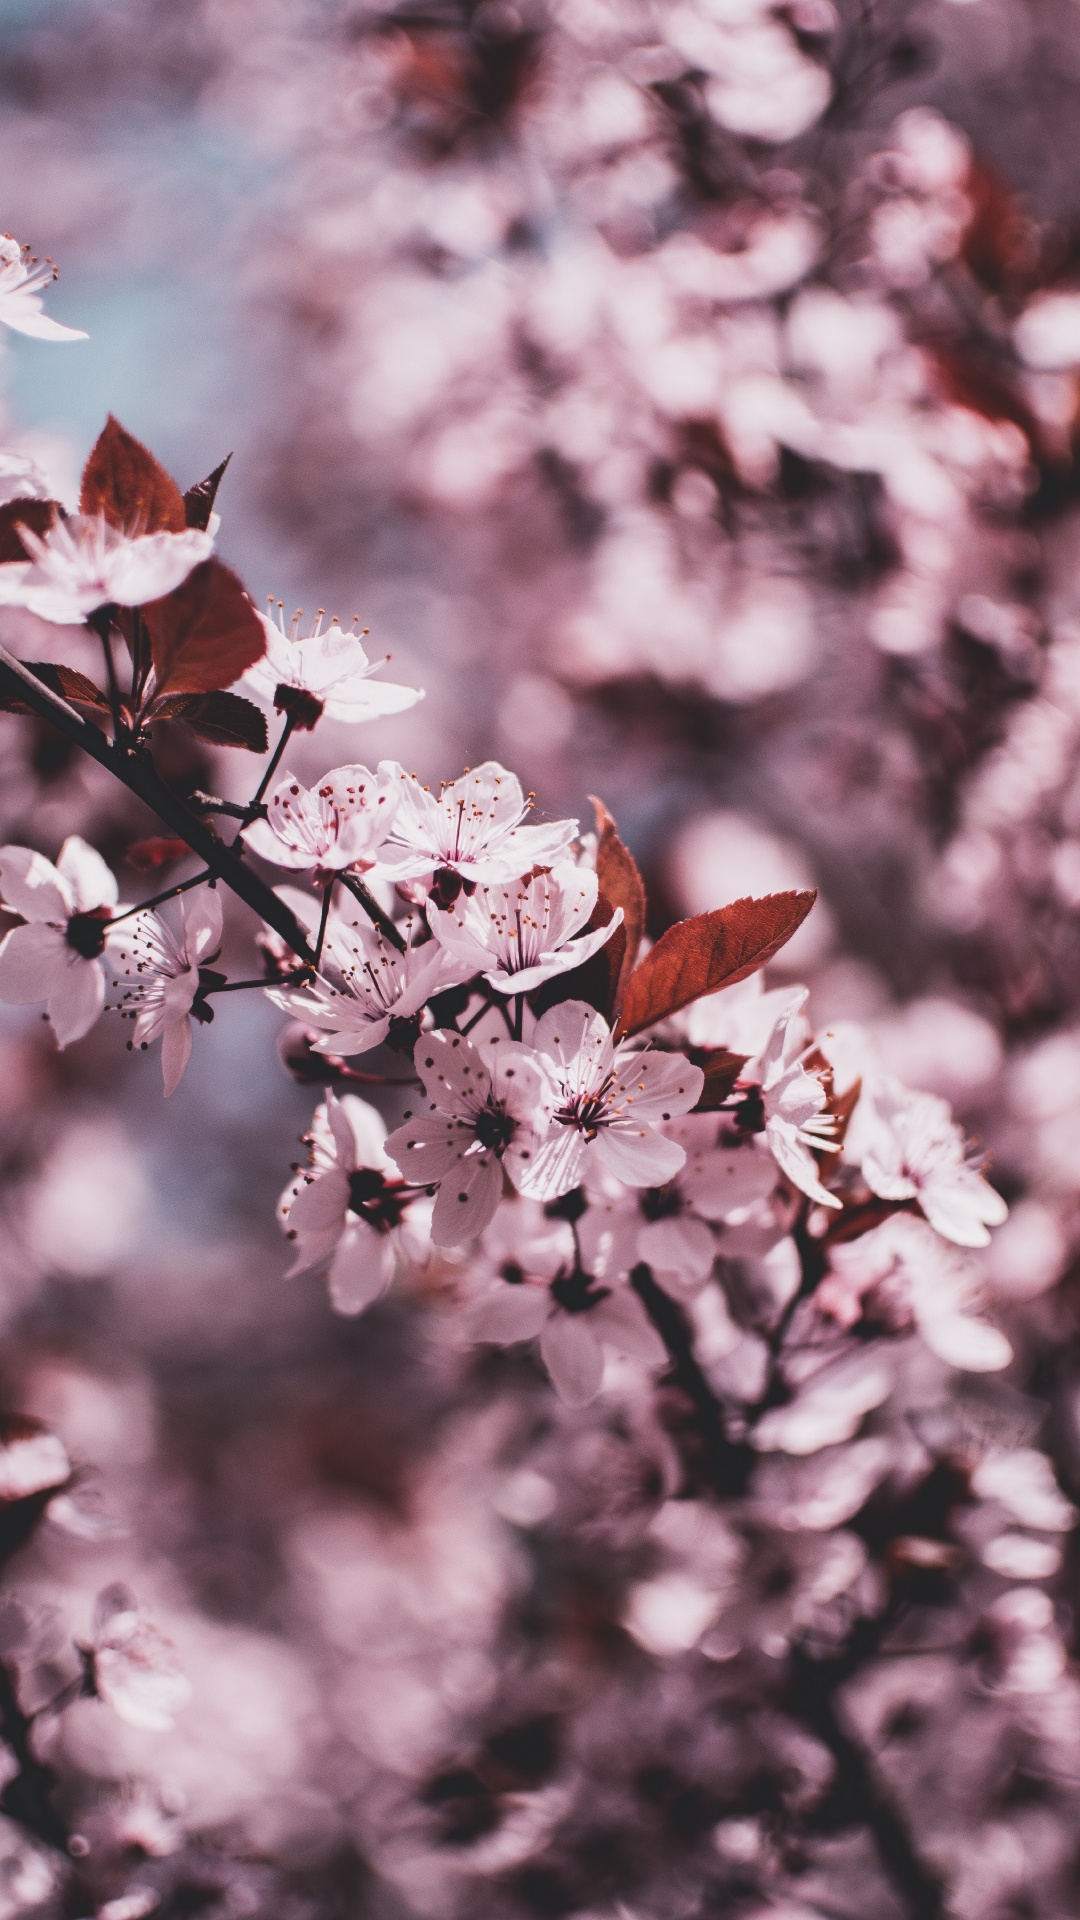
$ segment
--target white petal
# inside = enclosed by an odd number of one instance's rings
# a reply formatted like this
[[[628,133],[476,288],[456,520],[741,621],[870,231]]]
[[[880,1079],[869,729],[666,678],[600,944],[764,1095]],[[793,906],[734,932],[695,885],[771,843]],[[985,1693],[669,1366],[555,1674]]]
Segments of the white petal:
[[[0,896],[7,905],[31,923],[51,922],[65,923],[75,904],[70,888],[55,867],[38,852],[15,845],[0,846]]]
[[[638,1234],[639,1257],[660,1274],[674,1274],[685,1284],[703,1284],[711,1274],[716,1252],[715,1240],[707,1225],[692,1215],[685,1213],[645,1223]]]
[[[920,1315],[920,1332],[928,1347],[949,1365],[972,1372],[995,1371],[1007,1366],[1012,1358],[1011,1344],[1000,1330],[983,1321],[957,1314]]]
[[[289,1211],[288,1220],[289,1230],[301,1236],[321,1235],[332,1232],[340,1235],[344,1229],[349,1196],[349,1183],[345,1173],[335,1168],[315,1176],[300,1187]]]
[[[87,912],[101,906],[116,906],[119,896],[116,878],[97,850],[76,834],[65,839],[57,861],[57,870],[70,886],[75,912]]]
[[[66,955],[71,951],[61,928],[51,925],[29,924],[11,929],[0,944],[0,1000],[19,1005],[30,1004],[47,999],[56,983],[61,980],[66,969]]]
[[[601,1387],[604,1368],[604,1357],[600,1343],[588,1324],[590,1316],[556,1311],[547,1322],[540,1336],[541,1353],[559,1397],[570,1406],[583,1406],[594,1400]]]
[[[69,949],[69,958],[61,979],[55,980],[48,997],[48,1014],[58,1045],[61,1049],[84,1036],[96,1022],[104,1007],[105,991],[104,971],[98,960],[88,960]]]
[[[336,1311],[346,1315],[357,1315],[385,1292],[393,1276],[395,1260],[393,1246],[388,1235],[381,1234],[365,1220],[350,1220],[332,1261],[328,1276],[330,1299]]]
[[[163,1033],[161,1062],[165,1097],[171,1096],[182,1078],[189,1060],[192,1044],[192,1032],[190,1016],[180,1015],[166,1019]]]
[[[622,1354],[651,1366],[662,1366],[670,1359],[663,1340],[650,1321],[642,1303],[636,1294],[626,1286],[619,1286],[590,1312],[589,1317],[592,1329],[602,1342]]]
[[[685,1151],[681,1146],[650,1128],[622,1122],[600,1128],[595,1143],[596,1156],[605,1169],[627,1185],[638,1187],[662,1186],[675,1177],[685,1164]]]
[[[432,1218],[432,1239],[437,1247],[459,1247],[483,1231],[494,1215],[502,1194],[502,1165],[493,1152],[486,1152],[463,1159],[440,1185]]]
[[[457,1113],[463,1108],[471,1110],[484,1104],[491,1090],[491,1077],[482,1055],[469,1041],[448,1030],[439,1030],[421,1036],[414,1051],[414,1061],[429,1100],[443,1112]]]
[[[540,1333],[549,1313],[549,1302],[546,1290],[524,1284],[500,1283],[476,1302],[469,1316],[469,1330],[473,1339],[502,1346],[534,1338]]]
[[[419,1186],[442,1180],[450,1175],[475,1137],[474,1133],[446,1115],[430,1112],[410,1119],[388,1136],[385,1150],[401,1170],[405,1181]]]
[[[184,903],[185,945],[190,962],[195,966],[205,963],[221,945],[223,914],[221,893],[217,888],[206,887],[187,894]]]
[[[519,1192],[541,1201],[552,1200],[580,1185],[588,1162],[589,1149],[581,1132],[577,1128],[554,1125],[537,1149],[530,1168],[526,1167],[519,1157],[515,1157],[511,1171]]]

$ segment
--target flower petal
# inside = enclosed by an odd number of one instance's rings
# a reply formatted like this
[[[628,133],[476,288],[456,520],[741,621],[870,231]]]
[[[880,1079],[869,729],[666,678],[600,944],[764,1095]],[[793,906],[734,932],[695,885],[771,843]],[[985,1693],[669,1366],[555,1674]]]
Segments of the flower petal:
[[[64,840],[57,862],[57,870],[70,887],[75,912],[87,912],[101,906],[116,906],[119,897],[118,886],[114,875],[98,851],[79,836],[73,835]]]
[[[7,905],[29,922],[65,923],[74,908],[73,895],[67,883],[52,864],[36,851],[16,845],[0,846],[0,896]]]
[[[68,958],[61,978],[55,979],[48,997],[48,1014],[58,1045],[61,1049],[84,1036],[96,1022],[104,1007],[105,991],[104,971],[98,960],[89,960],[68,949]]]
[[[584,1406],[596,1398],[602,1383],[604,1368],[604,1358],[601,1344],[588,1323],[591,1316],[556,1311],[544,1326],[540,1338],[541,1354],[560,1399],[570,1406]]]
[[[432,1239],[437,1247],[459,1247],[483,1231],[494,1215],[502,1194],[502,1165],[493,1152],[482,1152],[463,1159],[439,1188],[432,1219]]]
[[[12,928],[0,943],[0,1000],[17,1005],[31,1004],[47,999],[64,974],[67,954],[71,952],[62,929],[54,925],[28,924]]]
[[[384,1293],[393,1276],[395,1261],[393,1245],[389,1235],[381,1234],[366,1221],[351,1218],[334,1255],[328,1274],[329,1295],[335,1310],[345,1315],[357,1315]]]

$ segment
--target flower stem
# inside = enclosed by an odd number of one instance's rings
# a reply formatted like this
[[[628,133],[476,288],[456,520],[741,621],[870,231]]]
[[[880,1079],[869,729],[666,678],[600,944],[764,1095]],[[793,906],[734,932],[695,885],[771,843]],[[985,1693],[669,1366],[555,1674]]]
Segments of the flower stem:
[[[641,1262],[630,1272],[630,1280],[650,1320],[663,1341],[671,1360],[670,1377],[692,1406],[700,1442],[703,1475],[720,1494],[737,1495],[744,1490],[755,1455],[747,1445],[729,1440],[725,1428],[723,1410],[694,1354],[692,1333],[682,1308],[657,1283],[649,1266]]]
[[[314,964],[316,970],[320,967],[330,907],[335,882],[332,878],[324,888],[322,906],[315,953]]]
[[[385,938],[401,953],[406,953],[406,942],[392,920],[383,910],[359,876],[347,871],[337,875],[341,882],[353,895]]]
[[[206,869],[183,882],[177,883],[145,901],[139,903],[112,917],[108,924],[111,927],[140,912],[147,911],[206,882],[212,877],[210,868]]]

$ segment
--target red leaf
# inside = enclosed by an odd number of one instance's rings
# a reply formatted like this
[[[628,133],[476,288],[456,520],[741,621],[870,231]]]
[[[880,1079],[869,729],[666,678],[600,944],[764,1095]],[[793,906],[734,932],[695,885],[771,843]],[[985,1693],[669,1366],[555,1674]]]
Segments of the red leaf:
[[[614,910],[621,907],[623,911],[624,944],[619,966],[613,980],[612,1007],[617,1008],[628,978],[635,964],[645,924],[646,898],[643,881],[632,855],[618,836],[613,819],[599,799],[590,795],[595,812],[598,840],[596,867],[600,897],[591,924],[604,925],[611,918]],[[607,909],[601,916],[600,907],[607,902]],[[613,950],[614,941],[607,944]]]
[[[183,501],[187,527],[205,531],[212,513],[218,488],[232,457],[231,452],[204,480],[189,488],[183,496]]]
[[[109,701],[99,688],[82,673],[67,666],[44,662],[23,662],[25,666],[46,686],[70,702],[95,708],[109,712]],[[17,713],[27,713],[33,710],[13,692],[0,693],[0,710]]]
[[[60,508],[57,502],[50,500],[16,498],[0,507],[0,563],[30,560],[32,557],[21,540],[19,530],[21,526],[28,526],[34,534],[43,536],[52,525]]]
[[[714,1112],[721,1107],[735,1085],[740,1073],[750,1056],[743,1056],[719,1047],[697,1061],[704,1071],[705,1083],[694,1112]]]
[[[744,898],[722,908],[678,923],[664,934],[629,979],[618,1024],[621,1034],[634,1034],[676,1012],[699,997],[746,978],[769,961],[791,937],[808,914],[816,898],[816,891],[778,893],[759,899]]]
[[[174,692],[206,692],[227,688],[264,654],[266,646],[265,631],[238,578],[218,560],[210,559],[197,566],[173,593],[142,608],[142,616],[150,629],[157,695]]]
[[[182,859],[191,854],[191,848],[182,839],[160,836],[153,836],[130,845],[124,857],[126,863],[137,872],[151,872]]]
[[[265,715],[251,702],[230,692],[214,691],[204,694],[178,694],[169,696],[151,713],[153,719],[173,719],[186,726],[198,737],[213,744],[244,748],[257,753],[264,753],[269,745]]]
[[[184,500],[178,487],[145,446],[126,431],[111,413],[90,454],[81,480],[80,511],[86,515],[103,514],[108,524],[128,532],[184,531],[186,524]]]

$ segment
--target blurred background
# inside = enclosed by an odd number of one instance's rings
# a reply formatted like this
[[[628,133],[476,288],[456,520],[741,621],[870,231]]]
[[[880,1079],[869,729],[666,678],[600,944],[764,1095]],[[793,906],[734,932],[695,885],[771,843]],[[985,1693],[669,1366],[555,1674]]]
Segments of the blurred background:
[[[230,452],[219,548],[256,598],[359,619],[424,704],[364,730],[326,724],[296,748],[295,771],[394,755],[432,781],[496,755],[556,818],[603,796],[647,877],[654,931],[741,894],[817,884],[821,900],[775,974],[808,981],[815,1023],[863,1022],[888,1069],[948,1100],[985,1149],[1013,1214],[982,1261],[982,1282],[1017,1356],[989,1385],[911,1355],[815,1446],[839,1450],[849,1492],[831,1508],[774,1476],[735,1514],[693,1499],[694,1543],[655,1533],[672,1463],[663,1422],[617,1391],[581,1414],[561,1409],[529,1357],[464,1353],[445,1318],[404,1294],[347,1323],[311,1276],[287,1282],[272,1209],[315,1101],[278,1063],[279,1017],[254,994],[225,1001],[166,1107],[156,1057],[129,1058],[111,1021],[60,1056],[38,1018],[5,1009],[0,1036],[0,1364],[8,1407],[47,1421],[83,1472],[79,1494],[12,1564],[0,1638],[46,1694],[106,1582],[127,1579],[175,1638],[195,1696],[172,1734],[133,1732],[82,1701],[45,1735],[82,1853],[65,1870],[13,1819],[0,1836],[0,1914],[517,1916],[921,1916],[927,1891],[888,1863],[879,1810],[841,1774],[800,1678],[799,1648],[823,1647],[904,1828],[946,1884],[941,1910],[978,1920],[1076,1913],[1080,1745],[1069,1497],[1080,1495],[1077,1265],[1080,1163],[1080,164],[1080,14],[1061,0],[408,0],[387,8],[330,0],[9,0],[0,10],[2,222],[62,267],[48,310],[91,336],[66,348],[4,335],[5,444],[37,458],[65,500],[109,410],[189,486]],[[122,856],[153,825],[35,723],[0,715],[0,830],[49,854],[77,830],[116,864],[126,900],[149,888]],[[634,1601],[664,1551],[728,1598],[723,1658]],[[858,1650],[883,1581],[914,1581],[922,1636],[885,1658]],[[173,739],[162,747],[173,779],[247,797],[247,768]],[[707,1358],[736,1401],[761,1347],[751,1317],[734,1312]],[[977,1491],[971,1447],[1020,1459],[1010,1495]],[[915,1459],[928,1408],[954,1438]],[[1009,1524],[1031,1551],[983,1550]],[[230,937],[240,967],[252,933],[238,910]]]

